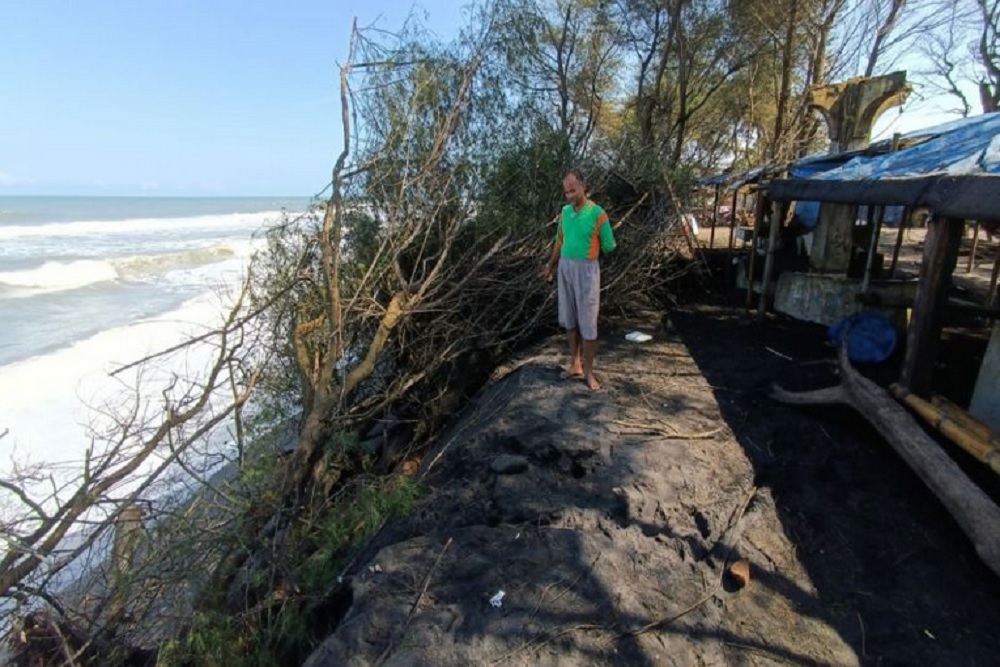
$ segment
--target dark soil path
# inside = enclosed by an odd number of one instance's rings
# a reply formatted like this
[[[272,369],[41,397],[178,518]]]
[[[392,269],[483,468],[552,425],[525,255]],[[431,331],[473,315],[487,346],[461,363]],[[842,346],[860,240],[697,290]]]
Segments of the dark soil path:
[[[820,327],[778,317],[764,324],[752,323],[736,309],[719,304],[679,307],[670,316],[705,379],[714,387],[719,409],[754,467],[756,483],[771,490],[784,533],[796,547],[797,560],[807,573],[816,594],[805,604],[854,648],[861,663],[884,665],[1000,665],[1000,637],[993,629],[1000,620],[1000,582],[978,559],[959,529],[927,489],[860,416],[848,408],[796,409],[776,405],[765,396],[770,382],[777,381],[792,389],[809,389],[837,384],[832,349],[824,345],[825,331]],[[950,451],[996,498],[997,484],[980,466],[959,452]],[[888,381],[896,376],[894,367],[865,369],[876,380]]]
[[[354,599],[337,629],[312,656],[308,665],[768,665],[991,665],[1000,653],[1000,583],[979,561],[943,509],[860,418],[846,410],[793,411],[765,398],[768,384],[777,379],[793,389],[833,384],[832,350],[822,344],[822,329],[787,320],[754,325],[726,306],[698,306],[607,327],[600,365],[607,390],[593,395],[578,382],[559,379],[560,341],[545,344],[499,372],[422,462],[428,495],[417,514],[386,528],[364,552],[349,582]],[[752,583],[741,591],[723,572],[726,563],[742,557],[751,561]],[[650,343],[626,344],[623,334],[634,328],[655,334]],[[501,607],[489,602],[503,590]]]

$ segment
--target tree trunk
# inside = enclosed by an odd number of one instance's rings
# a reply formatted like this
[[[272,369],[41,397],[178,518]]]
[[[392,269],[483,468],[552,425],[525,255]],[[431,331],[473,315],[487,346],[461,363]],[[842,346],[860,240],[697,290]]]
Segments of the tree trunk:
[[[781,83],[777,103],[774,131],[770,153],[770,159],[777,159],[781,151],[781,145],[785,128],[785,118],[789,101],[792,72],[795,65],[794,59],[795,51],[795,34],[798,27],[798,16],[799,0],[791,0],[791,4],[783,47],[782,58]]]

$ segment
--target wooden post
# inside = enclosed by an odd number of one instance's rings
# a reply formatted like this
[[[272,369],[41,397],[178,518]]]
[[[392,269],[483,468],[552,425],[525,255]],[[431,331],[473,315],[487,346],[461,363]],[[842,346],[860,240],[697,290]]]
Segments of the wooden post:
[[[899,254],[902,245],[907,224],[909,222],[912,211],[908,206],[903,211],[901,217],[896,241],[894,246],[890,269],[890,276],[895,279]]]
[[[984,304],[987,308],[992,307],[996,299],[998,284],[998,279],[1000,279],[1000,243],[998,243],[998,247],[996,249],[996,256],[990,280],[988,293]]]
[[[977,219],[974,223],[973,239],[968,261],[966,268],[966,274],[971,274],[975,266],[975,262],[978,246],[980,227],[980,223]]]
[[[734,247],[734,243],[736,223],[736,218],[737,202],[739,190],[738,186],[734,191],[732,201],[730,217],[730,225],[729,242],[728,246],[730,253]]]
[[[757,317],[759,321],[764,319],[767,307],[767,295],[773,270],[775,248],[780,230],[784,221],[785,214],[789,206],[788,202],[775,203],[772,207],[772,213],[770,223],[768,244],[762,280],[761,294],[758,304],[758,310]]]
[[[862,285],[862,293],[867,293],[870,287],[874,257],[877,252],[880,240],[880,236],[885,214],[885,206],[883,205],[878,207],[873,229],[871,230],[871,234],[866,261],[866,265]]]
[[[734,252],[733,254],[734,245],[736,222],[736,215],[737,203],[739,192],[738,185],[734,190],[731,204],[730,221],[730,228],[728,246],[728,252],[726,258],[726,271],[725,273],[727,284],[733,284],[733,268]]]
[[[925,396],[929,395],[940,340],[941,312],[947,299],[963,233],[964,221],[950,218],[934,218],[930,223],[925,243],[917,292],[913,308],[912,319],[907,336],[906,353],[900,381],[902,385],[915,394]]]
[[[748,283],[746,301],[746,308],[751,309],[753,302],[753,290],[754,280],[753,276],[754,272],[757,252],[759,232],[763,218],[764,202],[765,198],[762,190],[759,188],[756,194],[754,225],[751,247],[750,257],[748,263]]]
[[[711,219],[712,221],[712,225],[710,233],[710,238],[709,249],[714,249],[714,241],[718,219],[718,208],[720,197],[720,192],[721,184],[717,184],[715,188],[713,203],[713,207]]]

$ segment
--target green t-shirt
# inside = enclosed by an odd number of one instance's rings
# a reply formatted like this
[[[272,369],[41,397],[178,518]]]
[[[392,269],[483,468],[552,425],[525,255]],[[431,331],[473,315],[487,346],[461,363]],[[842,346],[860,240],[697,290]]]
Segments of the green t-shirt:
[[[561,257],[577,260],[596,260],[601,252],[610,253],[617,247],[608,216],[602,208],[588,199],[578,213],[571,204],[564,205],[556,236],[556,242],[562,242]]]

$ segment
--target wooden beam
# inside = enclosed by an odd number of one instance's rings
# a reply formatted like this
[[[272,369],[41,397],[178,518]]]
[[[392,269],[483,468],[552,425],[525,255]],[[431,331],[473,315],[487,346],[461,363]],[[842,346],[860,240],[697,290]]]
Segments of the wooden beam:
[[[930,222],[925,242],[918,287],[908,334],[905,358],[900,381],[903,386],[915,394],[925,396],[930,394],[933,373],[940,341],[941,316],[951,284],[952,274],[955,268],[965,221],[948,218],[935,218]]]
[[[797,200],[852,204],[900,205],[930,208],[936,216],[987,221],[1000,220],[1000,175],[990,174],[959,176],[931,176],[870,180],[776,179],[769,183],[769,197],[774,200]]]
[[[993,320],[1000,319],[1000,307],[990,307],[958,302],[949,301],[944,306],[945,313],[987,318]],[[883,298],[876,293],[860,293],[855,297],[859,303],[881,309],[890,309],[899,310],[912,309],[913,301],[903,298]]]

